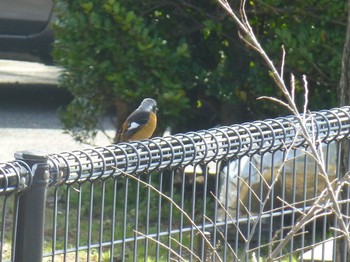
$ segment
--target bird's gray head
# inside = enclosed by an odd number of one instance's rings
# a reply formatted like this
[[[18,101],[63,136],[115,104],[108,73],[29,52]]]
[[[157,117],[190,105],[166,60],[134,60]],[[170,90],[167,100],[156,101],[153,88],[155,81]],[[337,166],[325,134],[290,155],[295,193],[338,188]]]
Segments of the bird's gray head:
[[[142,102],[140,106],[139,105],[139,109],[152,112],[155,113],[156,113],[157,109],[157,103],[154,99],[150,98],[145,98]]]

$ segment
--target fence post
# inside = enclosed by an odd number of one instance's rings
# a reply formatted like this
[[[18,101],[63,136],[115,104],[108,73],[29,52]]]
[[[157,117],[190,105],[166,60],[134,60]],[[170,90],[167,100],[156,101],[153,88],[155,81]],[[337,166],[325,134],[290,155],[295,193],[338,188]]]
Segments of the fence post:
[[[17,228],[15,232],[16,236],[15,235],[16,242],[14,251],[12,255],[15,262],[37,262],[42,261],[44,230],[44,220],[46,196],[46,192],[49,176],[49,167],[47,162],[48,158],[46,155],[36,152],[29,152],[19,152],[15,154],[15,159],[23,161],[30,166],[32,170],[33,180],[31,186],[23,194],[19,196],[18,209]]]

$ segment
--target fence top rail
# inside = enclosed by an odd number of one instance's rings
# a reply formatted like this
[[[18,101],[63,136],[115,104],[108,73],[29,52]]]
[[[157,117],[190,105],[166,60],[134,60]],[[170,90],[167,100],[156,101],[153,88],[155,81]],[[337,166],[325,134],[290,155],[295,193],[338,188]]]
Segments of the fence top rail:
[[[32,183],[32,174],[31,170],[27,164],[22,161],[14,161],[12,162],[4,163],[0,163],[0,195],[7,195],[11,193],[16,193],[25,191]]]
[[[51,178],[51,185],[78,183],[111,177],[117,177],[124,173],[135,175],[156,170],[163,170],[169,168],[174,168],[191,164],[195,165],[227,158],[238,158],[245,155],[262,154],[275,151],[292,146],[299,147],[307,147],[305,140],[300,131],[300,125],[296,116],[290,116],[236,125],[226,126],[171,136],[153,138],[148,140],[125,143],[96,148],[49,155],[49,159]],[[350,131],[350,106],[309,113],[302,116],[309,132],[313,134],[317,143],[327,143],[349,137]]]

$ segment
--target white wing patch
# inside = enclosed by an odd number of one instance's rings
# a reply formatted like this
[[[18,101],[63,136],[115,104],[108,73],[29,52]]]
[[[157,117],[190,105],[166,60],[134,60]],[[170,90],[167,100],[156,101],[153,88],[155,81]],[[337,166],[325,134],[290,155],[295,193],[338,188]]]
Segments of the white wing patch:
[[[127,130],[129,131],[137,128],[141,125],[135,122],[131,122],[129,125]]]

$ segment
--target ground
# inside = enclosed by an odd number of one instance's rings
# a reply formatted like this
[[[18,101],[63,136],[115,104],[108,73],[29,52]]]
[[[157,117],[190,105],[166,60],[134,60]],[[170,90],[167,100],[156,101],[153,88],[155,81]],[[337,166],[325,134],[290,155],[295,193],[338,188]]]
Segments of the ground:
[[[60,107],[69,102],[70,96],[65,90],[58,88],[58,78],[60,69],[54,66],[46,66],[42,64],[4,60],[0,60],[0,162],[6,162],[14,159],[14,153],[18,151],[29,150],[38,150],[47,153],[56,153],[78,149],[83,149],[89,147],[89,145],[79,143],[73,140],[70,135],[64,133],[57,115],[57,111]],[[94,143],[99,146],[108,145],[111,140],[103,134],[99,133]],[[104,121],[107,133],[112,140],[114,134],[114,129],[111,118]]]

